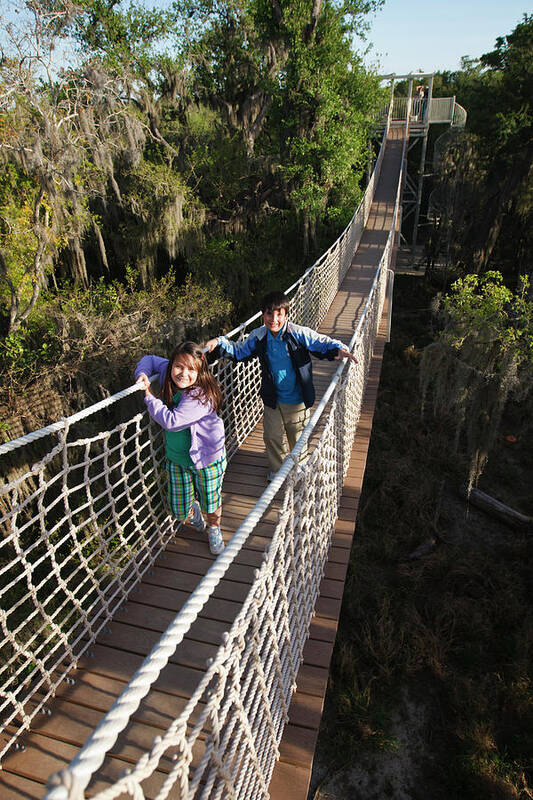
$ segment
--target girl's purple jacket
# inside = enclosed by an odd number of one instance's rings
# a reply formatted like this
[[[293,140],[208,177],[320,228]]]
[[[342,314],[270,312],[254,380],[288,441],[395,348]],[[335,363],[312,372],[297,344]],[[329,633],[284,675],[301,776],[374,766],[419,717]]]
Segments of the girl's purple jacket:
[[[223,422],[213,409],[211,402],[203,404],[193,386],[192,388],[184,391],[177,406],[170,410],[159,398],[152,395],[145,396],[145,402],[149,415],[166,431],[179,431],[189,427],[191,435],[191,447],[189,453],[194,466],[198,469],[208,466],[222,457],[225,449],[225,435]],[[142,372],[150,377],[156,374],[159,378],[159,385],[163,386],[169,359],[147,354],[138,363],[135,370],[136,380]]]

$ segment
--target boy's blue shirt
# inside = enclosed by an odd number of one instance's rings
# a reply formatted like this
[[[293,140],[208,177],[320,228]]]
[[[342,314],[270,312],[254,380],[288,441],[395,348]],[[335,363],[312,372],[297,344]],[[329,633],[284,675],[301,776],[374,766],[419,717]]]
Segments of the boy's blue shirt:
[[[227,355],[238,361],[259,356],[262,378],[260,394],[265,404],[275,409],[277,402],[296,404],[303,401],[307,408],[313,404],[315,395],[313,384],[310,353],[319,358],[334,359],[340,350],[345,349],[345,345],[341,342],[319,333],[307,327],[298,325],[287,320],[277,336],[273,337],[264,325],[251,331],[244,341],[236,342],[222,336],[217,339],[221,356]],[[296,399],[293,393],[292,376],[293,374],[300,399]],[[276,354],[268,345],[276,340]],[[288,367],[284,358],[283,347],[288,358]],[[282,395],[294,398],[290,400],[282,400]],[[282,383],[281,395],[278,390]],[[292,374],[289,380],[289,368]]]
[[[290,325],[290,333],[297,341],[312,353],[326,354],[330,351],[344,349],[345,345],[341,342],[319,333],[308,327],[298,325],[287,320],[278,334],[276,338],[284,338]],[[264,338],[268,332],[267,326],[263,325],[251,331],[244,341],[238,342],[230,340],[223,336],[218,337],[218,344],[222,351],[227,353],[239,361],[254,355],[258,339]]]
[[[303,393],[297,381],[296,373],[293,366],[288,350],[287,345],[281,334],[285,327],[286,323],[276,337],[269,330],[267,333],[266,353],[271,368],[272,376],[276,389],[278,402],[286,404],[299,404],[303,402]]]

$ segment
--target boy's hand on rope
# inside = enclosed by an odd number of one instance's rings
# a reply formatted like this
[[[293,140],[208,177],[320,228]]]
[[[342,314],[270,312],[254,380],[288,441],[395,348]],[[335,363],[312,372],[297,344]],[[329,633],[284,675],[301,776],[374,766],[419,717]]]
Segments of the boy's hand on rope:
[[[354,362],[354,363],[358,363],[358,361],[354,355],[352,353],[347,350],[342,349],[338,351],[337,355],[335,356],[335,360],[339,360],[342,358],[347,358]]]
[[[141,389],[145,391],[145,394],[149,394],[153,392],[151,392],[151,386],[149,378],[145,373],[141,373],[138,377],[136,383],[139,387]]]
[[[204,347],[204,351],[207,350],[207,352],[212,352],[212,351],[218,344],[218,337],[209,340],[205,343]]]

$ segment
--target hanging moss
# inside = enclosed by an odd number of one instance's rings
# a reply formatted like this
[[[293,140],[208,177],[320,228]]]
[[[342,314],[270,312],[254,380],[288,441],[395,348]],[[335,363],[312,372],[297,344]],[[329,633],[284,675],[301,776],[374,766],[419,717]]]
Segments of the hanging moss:
[[[465,448],[470,464],[468,483],[469,491],[480,476],[498,436],[503,412],[510,394],[528,394],[533,384],[533,303],[528,297],[529,282],[524,278],[517,294],[504,287],[500,273],[491,272],[484,276],[470,275],[454,284],[450,295],[441,299],[437,314],[441,327],[437,340],[423,350],[420,365],[420,379],[423,414],[431,397],[433,416],[443,416],[455,426],[455,446]]]

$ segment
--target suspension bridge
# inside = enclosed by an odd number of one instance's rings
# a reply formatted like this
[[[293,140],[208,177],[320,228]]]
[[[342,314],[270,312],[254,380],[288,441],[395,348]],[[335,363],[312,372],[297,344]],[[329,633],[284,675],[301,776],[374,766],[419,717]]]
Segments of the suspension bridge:
[[[140,391],[134,386],[73,416],[0,447],[11,468],[0,484],[2,657],[0,663],[1,766],[0,795],[3,800],[64,800],[132,798],[187,800],[306,798],[366,460],[383,349],[389,330],[394,262],[400,226],[410,127],[431,122],[431,96],[422,119],[409,76],[409,97],[391,105],[383,122],[382,142],[366,192],[348,227],[330,249],[288,290],[291,318],[345,342],[359,362],[314,362],[318,402],[304,434],[272,482],[265,486],[266,462],[262,443],[258,364],[221,361],[213,365],[226,397],[225,418],[229,464],[224,484],[222,529],[227,548],[215,559],[202,536],[172,519],[167,510],[163,437],[144,412]],[[227,335],[240,339],[257,323],[258,314]],[[297,469],[298,453],[309,442],[310,457]],[[455,104],[448,103],[448,123],[454,124]]]

